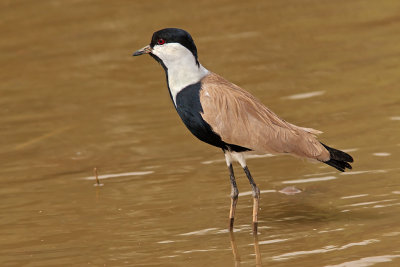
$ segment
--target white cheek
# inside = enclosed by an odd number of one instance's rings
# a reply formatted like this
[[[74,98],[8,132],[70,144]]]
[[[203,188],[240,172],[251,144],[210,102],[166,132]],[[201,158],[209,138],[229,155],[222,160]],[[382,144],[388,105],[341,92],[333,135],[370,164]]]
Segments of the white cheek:
[[[170,62],[178,59],[181,58],[182,51],[182,47],[179,49],[176,44],[170,43],[171,44],[158,45],[154,46],[152,53],[159,57],[164,63],[167,67]]]
[[[161,59],[162,53],[162,49],[161,51],[158,45],[155,45],[153,48],[151,53],[152,53]]]

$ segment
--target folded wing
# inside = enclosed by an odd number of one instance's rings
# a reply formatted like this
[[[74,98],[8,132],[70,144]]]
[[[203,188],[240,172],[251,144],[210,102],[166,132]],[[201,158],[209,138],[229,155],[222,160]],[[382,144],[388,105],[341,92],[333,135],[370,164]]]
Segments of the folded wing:
[[[273,153],[290,153],[297,156],[326,161],[330,159],[329,153],[314,135],[322,132],[309,128],[305,128],[293,125],[280,118],[249,93],[213,73],[211,73],[201,80],[202,86],[200,93],[200,100],[203,110],[202,117],[212,128],[214,132],[221,136],[224,142],[249,148],[255,151]]]

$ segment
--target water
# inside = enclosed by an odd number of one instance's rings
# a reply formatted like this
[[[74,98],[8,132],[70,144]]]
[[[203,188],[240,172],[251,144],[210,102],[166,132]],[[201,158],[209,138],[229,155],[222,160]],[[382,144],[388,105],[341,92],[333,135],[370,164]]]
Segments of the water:
[[[400,130],[400,46],[399,1],[249,1],[234,4],[230,1],[204,1],[189,3],[185,1],[39,1],[2,1],[0,5],[1,63],[0,82],[0,200],[0,266],[317,266],[400,266]],[[131,53],[149,43],[152,32],[167,26],[181,27],[191,32],[198,46],[200,60],[204,66],[250,91],[284,119],[301,126],[312,127],[326,132],[319,139],[330,145],[348,151],[355,159],[352,172],[340,173],[329,167],[285,156],[273,157],[267,155],[249,160],[249,167],[261,190],[259,235],[255,240],[251,234],[251,196],[248,181],[236,165],[240,195],[233,236],[227,232],[230,188],[228,173],[220,151],[194,139],[181,122],[169,98],[162,68],[149,57],[132,58]],[[97,168],[103,187],[94,186],[93,168]]]

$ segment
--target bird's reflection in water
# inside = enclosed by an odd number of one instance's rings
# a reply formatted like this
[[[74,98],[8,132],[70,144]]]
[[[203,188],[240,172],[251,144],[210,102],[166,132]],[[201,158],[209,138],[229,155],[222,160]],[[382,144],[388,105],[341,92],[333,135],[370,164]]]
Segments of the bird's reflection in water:
[[[258,238],[257,234],[255,235],[254,236],[254,247],[256,258],[256,265],[257,267],[261,267],[262,266],[261,257],[259,246]]]
[[[240,256],[235,239],[235,237],[233,231],[230,231],[230,241],[233,255],[234,259],[235,267],[240,266],[241,261]],[[258,239],[257,235],[254,235],[254,248],[256,260],[256,265],[257,267],[261,267],[262,265]]]
[[[229,232],[230,236],[230,241],[233,254],[234,257],[235,267],[238,266],[240,266],[240,256],[238,252],[237,245],[235,241],[235,239],[233,231],[231,231]]]

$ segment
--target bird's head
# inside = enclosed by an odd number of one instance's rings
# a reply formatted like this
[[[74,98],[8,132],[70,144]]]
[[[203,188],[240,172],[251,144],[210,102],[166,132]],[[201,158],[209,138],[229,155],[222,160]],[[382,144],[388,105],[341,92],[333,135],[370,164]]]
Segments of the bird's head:
[[[179,64],[194,64],[199,65],[197,54],[197,50],[194,42],[190,34],[182,29],[174,28],[166,28],[153,33],[152,39],[150,44],[136,51],[132,56],[137,56],[145,54],[149,54],[164,66],[167,68],[172,65]]]

